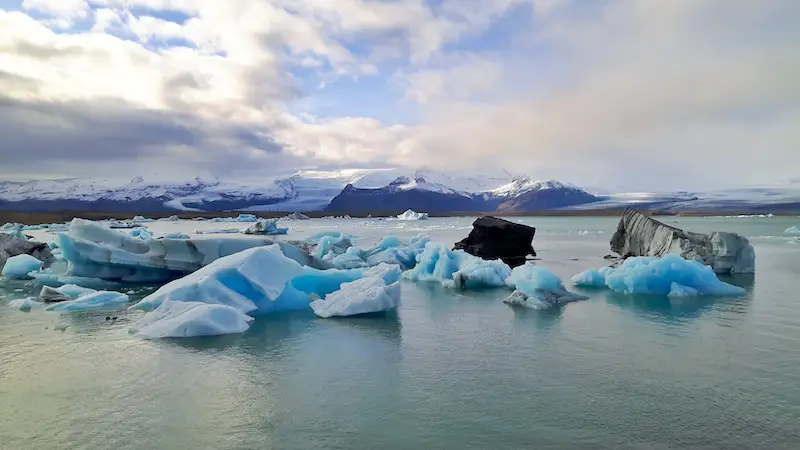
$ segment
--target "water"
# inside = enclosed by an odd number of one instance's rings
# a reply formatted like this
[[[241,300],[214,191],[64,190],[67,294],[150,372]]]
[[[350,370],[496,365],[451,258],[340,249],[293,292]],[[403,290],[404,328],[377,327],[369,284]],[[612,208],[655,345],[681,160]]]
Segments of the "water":
[[[108,312],[62,314],[12,311],[0,299],[0,447],[12,449],[172,449],[195,448],[244,449],[366,448],[709,449],[800,449],[800,298],[800,245],[782,231],[800,223],[800,217],[748,219],[667,219],[693,231],[727,230],[751,236],[757,252],[757,275],[725,280],[748,288],[746,298],[672,300],[662,297],[639,297],[584,290],[592,299],[547,311],[516,310],[500,302],[508,290],[460,294],[425,284],[403,283],[403,305],[395,315],[323,321],[303,312],[263,317],[244,335],[176,341],[142,341],[126,332],[140,314],[117,311],[118,321],[105,321]],[[524,218],[538,229],[534,245],[542,259],[537,263],[565,278],[601,264],[617,220],[609,218]],[[389,233],[407,236],[426,231],[437,241],[454,242],[469,233],[471,218],[402,223],[316,220],[290,223],[290,239],[336,228],[359,236],[358,241],[368,244]],[[24,298],[32,287],[22,281],[3,286],[5,297]],[[159,224],[164,231],[193,230],[197,224]]]

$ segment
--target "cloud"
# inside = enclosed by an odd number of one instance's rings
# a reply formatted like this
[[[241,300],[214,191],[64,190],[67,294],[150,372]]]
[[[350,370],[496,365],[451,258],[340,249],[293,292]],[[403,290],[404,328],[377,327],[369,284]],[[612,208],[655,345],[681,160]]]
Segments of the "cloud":
[[[474,172],[505,170],[589,185],[625,189],[688,189],[792,179],[800,137],[799,32],[791,19],[800,13],[800,4],[791,0],[675,0],[671,1],[629,0],[582,2],[575,0],[226,0],[25,0],[20,11],[0,10],[0,130],[4,172],[76,173],[92,172],[83,167],[90,163],[127,176],[132,168],[157,164],[186,172],[212,170],[223,177],[249,173],[269,175],[301,168],[420,166]],[[325,104],[324,115],[313,107]]]

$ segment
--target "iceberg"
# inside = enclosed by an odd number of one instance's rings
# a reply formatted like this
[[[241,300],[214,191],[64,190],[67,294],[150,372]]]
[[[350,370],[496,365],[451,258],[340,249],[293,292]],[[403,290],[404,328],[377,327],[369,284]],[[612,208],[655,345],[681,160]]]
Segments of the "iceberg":
[[[5,264],[6,260],[14,256],[25,254],[32,256],[41,261],[45,265],[49,265],[53,260],[53,256],[49,246],[45,243],[28,240],[24,238],[15,237],[14,235],[5,233],[0,233],[0,268]]]
[[[351,316],[385,311],[396,309],[400,302],[400,287],[399,280],[401,271],[397,265],[382,264],[367,271],[361,279],[342,284],[340,289],[326,296],[326,298],[313,301],[310,305],[316,315],[325,318],[337,316]]]
[[[180,221],[180,218],[176,215],[172,215],[168,217],[164,217],[157,219],[157,221],[162,222],[176,222]]]
[[[281,220],[310,220],[310,217],[307,216],[299,212],[294,212],[282,218]]]
[[[288,233],[288,228],[279,228],[277,225],[278,219],[264,219],[256,222],[243,231],[244,234],[253,235],[284,235]]]
[[[403,278],[413,281],[438,282],[447,287],[472,289],[476,288],[499,287],[506,285],[505,281],[511,274],[511,267],[499,260],[487,261],[469,254],[462,250],[448,250],[444,245],[432,242],[427,242],[422,253],[416,256],[416,264],[414,268],[403,273]]]
[[[755,269],[755,255],[753,247],[745,237],[730,232],[713,232],[709,235],[688,232],[662,223],[634,210],[626,210],[610,243],[611,250],[623,257],[658,257],[670,254],[677,254],[688,260],[695,260],[711,267],[715,273],[753,273]]]
[[[172,233],[168,233],[161,237],[164,239],[188,239],[191,237],[190,236],[184,233],[178,232],[170,232]]]
[[[204,229],[206,230],[198,229],[194,230],[194,234],[237,234],[241,232],[238,228],[228,228],[226,229]]]
[[[230,222],[236,222],[240,223],[255,222],[259,220],[255,215],[251,214],[240,214],[236,217],[222,217],[210,219],[207,221],[212,222],[223,222],[221,223]]]
[[[199,302],[165,302],[156,309],[146,315],[135,324],[131,331],[138,336],[149,339],[166,338],[176,338],[220,335],[241,333],[247,331],[253,318],[230,306],[219,304],[211,304]]]
[[[211,311],[204,308],[188,315],[182,307],[172,307],[173,302],[192,302],[213,305],[223,305],[249,316],[263,315],[279,311],[308,309],[312,294],[321,298],[340,289],[343,283],[354,281],[362,277],[364,271],[322,270],[302,265],[284,252],[279,244],[267,246],[249,249],[219,259],[189,275],[166,284],[128,309],[148,312],[141,322],[134,326],[134,330],[145,326],[156,327],[159,322],[166,321],[170,329],[180,329],[182,321],[189,321],[185,327],[190,327],[198,317],[207,318],[219,313],[230,318],[230,313]]]
[[[133,237],[136,237],[142,240],[148,240],[153,239],[153,236],[151,232],[149,232],[147,228],[141,227],[140,228],[136,228],[131,230],[129,234]]]
[[[330,261],[335,267],[345,269],[373,267],[383,263],[399,265],[404,271],[416,266],[416,256],[422,252],[426,243],[431,239],[425,235],[418,235],[414,237],[406,244],[395,236],[387,236],[374,246],[364,249],[353,246],[350,236],[341,233],[337,235],[323,235],[320,239],[315,255],[326,261]]]
[[[44,285],[39,295],[40,301],[44,303],[55,303],[73,300],[86,295],[91,294],[96,292],[96,290],[82,287],[72,284],[66,284],[66,285],[56,288]]]
[[[135,216],[131,221],[135,223],[145,223],[154,222],[154,220],[152,219],[146,218],[142,216]]]
[[[7,259],[1,273],[3,277],[11,279],[27,279],[31,278],[28,274],[42,269],[42,261],[28,254],[20,254]]]
[[[24,312],[28,312],[32,309],[42,307],[42,304],[31,297],[27,298],[13,300],[8,303],[9,308],[17,309]]]
[[[598,270],[590,270],[574,276],[572,280],[577,286],[598,286],[602,284],[616,292],[635,294],[653,294],[677,297],[694,296],[743,296],[746,292],[743,288],[726,283],[718,279],[713,269],[697,261],[685,259],[675,254],[668,254],[662,257],[632,257],[627,259],[618,267],[608,267]]]
[[[800,234],[800,228],[796,226],[791,226],[793,227],[790,227],[785,230],[785,233],[790,234]]]
[[[60,277],[46,276],[41,277],[53,282],[80,284],[75,279],[98,279],[121,283],[160,283],[176,279],[193,272],[220,258],[251,248],[274,244],[275,242],[265,237],[243,236],[220,238],[164,239],[143,240],[131,237],[93,222],[74,218],[68,233],[59,234],[56,238],[65,260],[69,262],[67,273]],[[285,254],[301,264],[323,269],[333,267],[330,263],[317,259],[290,243],[279,242]]]
[[[505,283],[511,288],[516,289],[504,302],[513,306],[521,306],[533,309],[545,309],[557,305],[580,300],[584,300],[588,297],[570,292],[565,288],[561,279],[556,275],[546,269],[538,267],[530,262],[524,265],[515,267]]]
[[[419,213],[409,209],[403,213],[397,216],[394,220],[412,221],[423,220],[427,220],[429,217],[428,213]]]
[[[108,291],[99,291],[79,296],[77,299],[58,303],[54,303],[45,308],[48,311],[54,311],[69,312],[84,311],[93,309],[110,308],[117,307],[130,301],[129,296],[120,292]]]

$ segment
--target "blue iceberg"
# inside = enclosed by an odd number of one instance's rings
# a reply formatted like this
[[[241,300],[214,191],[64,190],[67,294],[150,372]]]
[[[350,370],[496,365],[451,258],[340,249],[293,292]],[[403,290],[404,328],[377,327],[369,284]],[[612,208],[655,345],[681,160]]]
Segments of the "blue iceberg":
[[[28,254],[20,254],[7,259],[1,273],[3,277],[14,279],[27,279],[31,278],[28,273],[42,270],[42,261]]]
[[[108,291],[99,291],[80,296],[74,300],[52,304],[45,309],[48,311],[58,311],[67,312],[84,311],[94,309],[115,308],[130,301],[129,296],[120,292]]]
[[[546,269],[537,266],[529,262],[524,265],[514,268],[511,275],[506,281],[507,285],[516,291],[503,301],[511,306],[520,306],[535,309],[546,309],[560,304],[587,299],[588,297],[567,291],[562,281],[558,276]]]
[[[320,237],[315,255],[326,261],[330,261],[335,267],[345,269],[373,267],[383,263],[399,265],[404,271],[416,266],[416,258],[423,250],[430,238],[424,235],[418,235],[414,237],[407,243],[394,236],[386,236],[374,246],[363,249],[353,246],[350,235],[341,234],[325,234]]]
[[[696,261],[688,260],[674,254],[668,254],[662,257],[634,257],[626,259],[619,267],[608,267],[598,270],[590,270],[574,276],[572,280],[577,286],[605,286],[616,292],[636,294],[652,294],[684,297],[689,296],[740,296],[746,293],[744,289],[719,280],[711,267]]]
[[[450,250],[442,244],[431,242],[427,242],[422,253],[416,256],[416,264],[414,268],[403,273],[403,278],[413,281],[437,282],[446,287],[464,288],[469,289],[479,288],[500,287],[506,285],[505,281],[511,274],[511,267],[499,260],[484,260],[469,254],[461,250]]]
[[[364,272],[360,270],[349,271],[333,269],[322,270],[302,265],[285,253],[279,244],[249,249],[217,260],[195,272],[165,285],[129,309],[147,311],[141,323],[134,326],[134,331],[145,326],[154,327],[161,321],[168,321],[170,329],[180,326],[181,320],[195,320],[203,309],[187,315],[183,308],[171,306],[177,302],[191,302],[212,305],[224,305],[250,317],[279,311],[308,309],[312,294],[322,298],[340,289],[343,283],[360,279]],[[229,317],[229,313],[216,311],[212,314],[225,314]],[[212,317],[203,314],[203,318]]]
[[[288,233],[288,228],[279,228],[277,225],[278,219],[263,219],[256,222],[243,231],[244,234],[259,235],[284,235]]]
[[[385,311],[396,309],[400,303],[400,286],[399,281],[401,272],[399,266],[395,265],[382,264],[367,271],[361,279],[342,284],[340,289],[326,296],[326,298],[313,301],[310,305],[316,315],[325,318],[337,316],[351,316]]]

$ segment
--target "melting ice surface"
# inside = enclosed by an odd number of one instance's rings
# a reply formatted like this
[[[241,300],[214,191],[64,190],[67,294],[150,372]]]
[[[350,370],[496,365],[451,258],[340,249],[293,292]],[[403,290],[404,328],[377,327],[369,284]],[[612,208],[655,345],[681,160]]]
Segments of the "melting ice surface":
[[[42,267],[42,261],[28,254],[20,254],[7,259],[2,270],[2,276],[7,278],[18,279],[26,279],[30,278],[29,273],[40,270]]]
[[[636,294],[658,294],[676,297],[713,296],[739,296],[745,294],[745,289],[720,281],[717,277],[712,268],[696,261],[686,260],[677,255],[669,254],[662,257],[635,257],[626,259],[620,267],[606,267],[596,270],[589,270],[574,276],[571,280],[579,286],[607,287],[617,292]]]

